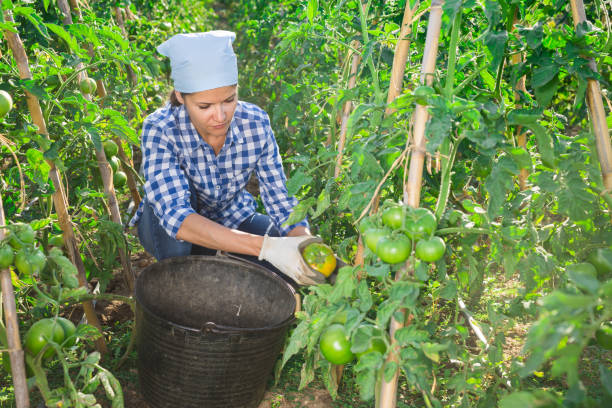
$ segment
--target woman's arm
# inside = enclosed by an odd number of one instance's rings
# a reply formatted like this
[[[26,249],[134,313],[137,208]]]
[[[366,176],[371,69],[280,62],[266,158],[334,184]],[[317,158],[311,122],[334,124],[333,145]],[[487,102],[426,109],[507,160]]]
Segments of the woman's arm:
[[[258,256],[260,253],[264,237],[228,228],[206,218],[196,213],[187,216],[182,223],[176,235],[176,238],[182,240],[208,248],[241,254]]]

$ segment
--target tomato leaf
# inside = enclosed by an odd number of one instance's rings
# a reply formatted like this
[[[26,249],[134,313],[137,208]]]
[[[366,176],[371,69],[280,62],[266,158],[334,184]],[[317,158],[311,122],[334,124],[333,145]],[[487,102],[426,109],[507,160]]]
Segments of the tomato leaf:
[[[427,332],[418,329],[414,326],[410,325],[412,326],[404,327],[396,331],[395,338],[402,347],[410,345],[417,347],[424,341],[428,339]]]
[[[390,382],[396,373],[398,369],[398,364],[393,361],[389,361],[385,363],[383,373],[385,381]]]
[[[600,380],[602,384],[604,387],[605,392],[611,397],[612,397],[612,372],[609,368],[602,364],[600,364],[599,367]]]
[[[360,391],[360,398],[365,401],[371,400],[374,396],[375,389],[376,383],[376,370],[371,369],[367,369],[358,372],[355,379]]]

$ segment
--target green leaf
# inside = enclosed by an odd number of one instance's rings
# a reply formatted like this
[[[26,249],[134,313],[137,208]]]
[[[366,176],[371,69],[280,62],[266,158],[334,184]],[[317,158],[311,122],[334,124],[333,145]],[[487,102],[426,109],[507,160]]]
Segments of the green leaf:
[[[313,24],[314,20],[315,17],[318,11],[319,5],[319,4],[318,0],[309,0],[307,6],[306,14],[310,24]]]
[[[547,84],[553,80],[558,74],[560,69],[558,65],[551,60],[547,65],[540,66],[533,69],[531,75],[531,86],[535,88],[541,87]]]
[[[550,82],[545,85],[538,87],[534,88],[536,99],[538,103],[541,108],[545,108],[549,106],[558,90],[561,83],[557,74]]]
[[[567,267],[566,270],[568,275],[568,279],[580,288],[584,289],[591,293],[596,294],[600,286],[600,282],[598,280],[596,276],[597,273],[594,267],[590,264],[586,264],[574,264]],[[591,267],[593,270],[593,274],[589,274],[587,267]]]
[[[316,209],[312,215],[313,219],[318,217],[324,213],[330,206],[331,204],[329,192],[325,189],[323,190],[322,190],[317,200],[317,205]]]
[[[429,338],[427,332],[422,330],[418,330],[415,326],[411,325],[411,326],[401,328],[395,332],[395,338],[402,347],[410,345],[415,347],[419,347],[421,343]]]
[[[293,331],[289,340],[288,344],[285,348],[282,358],[281,369],[292,356],[298,353],[301,349],[305,347],[308,336],[308,332],[309,324],[307,320],[302,320]]]
[[[46,27],[51,31],[64,40],[68,45],[71,50],[75,53],[79,51],[79,47],[75,39],[62,27],[58,25],[51,23],[45,23]]]
[[[419,295],[420,290],[418,284],[412,282],[401,281],[397,282],[394,282],[390,290],[389,300],[400,302],[404,306],[409,307],[414,305]]]
[[[365,268],[366,271],[369,276],[375,277],[379,279],[382,279],[389,276],[390,272],[390,265],[388,264],[378,264],[373,265],[366,265]]]
[[[523,148],[517,147],[513,147],[509,149],[509,153],[511,154],[512,158],[519,168],[522,169],[524,168],[531,169],[532,165],[531,157],[527,151]]]
[[[288,196],[293,196],[298,193],[303,186],[306,186],[311,184],[313,178],[305,172],[300,168],[288,179],[287,184]]]
[[[371,400],[374,396],[376,384],[376,370],[369,369],[358,372],[355,379],[356,383],[359,388],[360,398],[365,401]]]
[[[547,391],[537,390],[532,392],[525,391],[515,392],[504,397],[500,400],[499,405],[500,408],[552,408],[561,406],[557,398]]]
[[[360,301],[359,308],[362,312],[367,312],[372,307],[373,303],[372,297],[366,280],[362,280],[359,284],[357,289],[357,293],[359,297]]]
[[[506,44],[508,40],[508,35],[507,31],[503,30],[498,32],[492,31],[488,31],[485,36],[485,44],[491,53],[492,57],[490,65],[491,69],[497,70],[497,68],[502,61],[505,52]]]
[[[574,295],[559,291],[556,291],[546,296],[542,300],[542,305],[550,310],[553,310],[560,307],[567,306],[573,309],[586,308],[593,307],[597,302],[597,297],[593,296],[579,295]]]
[[[292,212],[287,220],[282,226],[289,226],[301,221],[305,219],[309,211],[312,207],[316,201],[314,197],[309,197],[299,202],[294,208]]]
[[[602,364],[600,364],[599,367],[600,380],[603,386],[606,393],[611,397],[612,397],[612,372],[609,368]]]
[[[397,372],[399,368],[398,364],[393,361],[389,361],[385,363],[383,373],[385,381],[390,382],[391,382],[393,378]]]
[[[440,296],[444,299],[450,301],[455,299],[457,294],[457,284],[455,280],[448,280],[445,285],[440,292]]]
[[[514,177],[519,173],[519,169],[513,159],[507,156],[502,156],[494,165],[492,170],[485,183],[485,187],[489,195],[489,201],[488,214],[490,219],[495,218],[501,214],[501,209],[506,197],[507,192],[513,188],[514,182]]]
[[[357,122],[367,113],[377,108],[372,104],[360,104],[350,115],[347,121],[347,126],[346,139],[347,141],[353,136]]]
[[[439,353],[448,349],[449,344],[445,344],[431,343],[427,342],[421,344],[421,349],[428,358],[436,363],[440,363],[440,358]]]
[[[340,268],[336,281],[333,287],[333,290],[328,299],[331,304],[335,303],[340,300],[344,298],[348,298],[352,295],[356,288],[356,284],[357,282],[354,275],[354,272],[356,268],[348,266]]]
[[[14,7],[13,11],[15,15],[20,15],[26,18],[43,37],[47,39],[50,39],[49,35],[44,25],[43,19],[37,14],[35,9],[28,7]]]

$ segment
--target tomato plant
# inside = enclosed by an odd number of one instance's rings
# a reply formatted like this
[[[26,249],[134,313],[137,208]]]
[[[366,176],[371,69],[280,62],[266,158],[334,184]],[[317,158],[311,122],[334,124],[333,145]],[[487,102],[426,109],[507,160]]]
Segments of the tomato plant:
[[[603,277],[608,276],[612,273],[612,249],[608,248],[598,248],[590,253],[587,258],[587,261],[593,265],[596,269],[599,275]]]
[[[79,87],[80,91],[84,94],[92,94],[96,91],[97,87],[96,81],[92,78],[87,78],[79,82]]]
[[[371,251],[375,252],[378,244],[380,240],[387,236],[389,232],[386,229],[373,227],[366,230],[364,234],[364,240],[366,245]]]
[[[402,226],[405,218],[405,209],[399,206],[394,206],[389,208],[388,208],[382,212],[382,220],[383,224],[393,229],[397,229]]]

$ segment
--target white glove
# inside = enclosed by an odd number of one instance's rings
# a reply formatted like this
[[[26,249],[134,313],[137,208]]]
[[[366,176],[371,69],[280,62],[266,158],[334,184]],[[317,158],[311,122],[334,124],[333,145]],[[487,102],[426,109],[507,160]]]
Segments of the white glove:
[[[322,238],[310,236],[288,237],[271,237],[265,235],[261,250],[258,259],[267,261],[293,280],[300,285],[311,285],[325,282],[325,275],[311,269],[305,262],[301,254],[301,249],[307,245],[314,242],[322,242]]]

